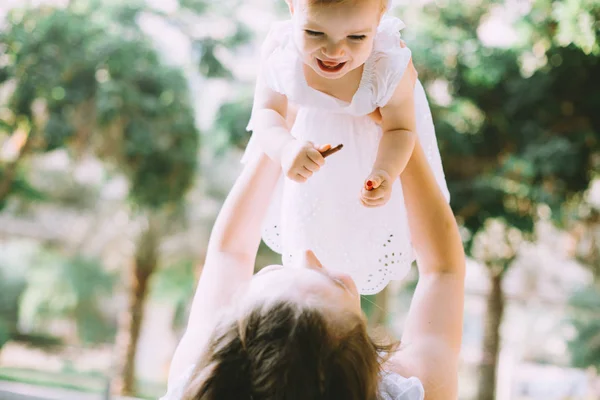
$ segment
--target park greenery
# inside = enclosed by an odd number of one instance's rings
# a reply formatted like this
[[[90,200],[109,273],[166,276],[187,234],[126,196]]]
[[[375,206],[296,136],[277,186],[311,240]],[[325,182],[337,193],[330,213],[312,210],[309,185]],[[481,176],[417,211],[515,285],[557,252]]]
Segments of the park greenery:
[[[127,395],[137,394],[135,357],[147,301],[171,301],[177,309],[172,328],[180,332],[199,271],[195,268],[203,251],[181,252],[173,259],[163,254],[167,242],[190,239],[188,218],[200,198],[222,202],[222,192],[202,186],[215,172],[205,167],[204,157],[221,160],[242,150],[249,138],[245,128],[250,113],[253,82],[238,78],[233,64],[222,53],[258,52],[261,37],[232,11],[241,5],[239,1],[180,0],[168,11],[154,8],[142,1],[72,0],[63,5],[18,6],[8,11],[0,28],[0,213],[12,221],[31,220],[37,209],[66,210],[93,217],[102,204],[106,187],[119,180],[125,182],[126,194],[109,202],[129,220],[132,256],[118,268],[109,268],[85,235],[77,243],[63,241],[64,235],[49,237],[0,229],[0,240],[17,244],[0,247],[0,346],[14,339],[42,346],[115,344],[115,364],[112,391]],[[508,301],[503,290],[504,280],[519,256],[522,245],[538,241],[536,226],[545,221],[576,240],[573,257],[590,273],[589,283],[570,295],[568,322],[577,332],[569,340],[572,367],[600,369],[600,243],[596,239],[600,230],[599,207],[589,196],[600,167],[600,0],[471,1],[443,0],[434,2],[399,2],[393,12],[408,24],[402,35],[413,52],[414,61],[429,96],[454,211],[463,233],[467,254],[486,269],[487,293],[481,360],[477,370],[477,400],[495,400],[498,359],[502,344],[501,329]],[[192,51],[192,69],[170,64],[140,25],[140,18],[150,15],[180,33]],[[209,128],[200,129],[196,116],[206,100],[191,91],[190,74],[200,77],[200,86],[223,81],[237,92],[219,106]],[[211,18],[228,18],[235,28],[223,35],[198,34],[196,27]],[[100,180],[76,179],[74,171],[90,158],[100,167]],[[58,173],[42,161],[59,153],[66,157],[68,167]],[[63,335],[52,335],[47,327],[62,321],[72,327]],[[105,313],[105,304],[116,296],[123,299],[116,313]],[[285,19],[285,8],[273,5],[273,12]],[[56,231],[70,229],[56,217]],[[383,310],[368,304],[364,307],[370,314]]]

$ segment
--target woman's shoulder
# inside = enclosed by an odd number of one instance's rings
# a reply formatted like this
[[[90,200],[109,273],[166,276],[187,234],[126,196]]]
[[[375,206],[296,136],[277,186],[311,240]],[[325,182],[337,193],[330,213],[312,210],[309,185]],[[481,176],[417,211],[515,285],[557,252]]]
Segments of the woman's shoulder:
[[[424,389],[420,380],[415,377],[406,378],[394,372],[384,371],[381,375],[381,381],[379,387],[380,400],[424,400]]]

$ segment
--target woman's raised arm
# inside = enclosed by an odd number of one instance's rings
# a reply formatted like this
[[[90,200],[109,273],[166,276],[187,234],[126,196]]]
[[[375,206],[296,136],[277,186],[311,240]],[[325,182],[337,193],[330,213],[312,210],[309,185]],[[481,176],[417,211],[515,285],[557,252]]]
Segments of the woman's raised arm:
[[[452,212],[437,183],[421,146],[417,143],[412,156],[401,178],[412,240],[416,251],[419,274],[419,281],[410,308],[403,333],[401,350],[390,360],[390,368],[405,376],[410,375],[419,377],[424,384],[426,400],[457,399],[457,378],[458,360],[462,337],[464,294],[465,256],[456,221]]]
[[[254,269],[256,256],[261,237],[261,227],[277,182],[280,175],[280,168],[264,154],[260,154],[246,164],[244,169],[236,181],[217,217],[210,237],[206,258],[191,309],[187,329],[174,355],[169,376],[170,384],[196,362],[204,350],[220,312],[229,305],[237,291],[251,279]]]

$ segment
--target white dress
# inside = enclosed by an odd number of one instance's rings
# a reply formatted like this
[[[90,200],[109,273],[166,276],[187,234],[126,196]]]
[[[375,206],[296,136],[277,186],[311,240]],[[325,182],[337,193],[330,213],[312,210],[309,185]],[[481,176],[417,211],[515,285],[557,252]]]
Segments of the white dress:
[[[406,378],[391,372],[382,372],[379,387],[379,400],[424,400],[424,390],[420,381],[416,377]],[[170,385],[167,394],[158,400],[181,400],[188,382],[194,369],[193,364],[177,381]]]
[[[402,189],[399,179],[393,184],[392,197],[386,205],[376,208],[365,208],[360,201],[360,191],[375,161],[382,130],[368,115],[389,101],[411,58],[411,50],[400,47],[400,30],[405,26],[399,19],[385,16],[380,24],[372,53],[365,64],[359,87],[350,104],[309,87],[305,79],[301,58],[292,38],[292,22],[286,21],[275,24],[265,42],[275,44],[274,49],[263,62],[262,74],[267,85],[273,90],[286,96],[289,102],[298,106],[298,113],[291,133],[295,138],[316,143],[343,144],[343,149],[326,160],[326,165],[305,183],[296,183],[282,176],[263,227],[263,239],[270,248],[282,255],[283,265],[294,266],[294,260],[307,249],[311,249],[327,268],[341,271],[352,276],[362,294],[373,294],[382,290],[390,281],[405,278],[415,258],[409,232]],[[414,92],[417,131],[429,162],[444,194],[449,199],[430,110],[423,87],[418,81]],[[260,153],[258,142],[251,138],[242,162]],[[251,120],[247,129],[253,129]]]

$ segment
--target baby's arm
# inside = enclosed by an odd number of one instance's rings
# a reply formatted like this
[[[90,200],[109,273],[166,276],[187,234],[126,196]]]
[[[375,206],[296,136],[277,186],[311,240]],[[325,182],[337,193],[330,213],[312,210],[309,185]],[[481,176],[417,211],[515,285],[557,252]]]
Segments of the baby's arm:
[[[417,75],[412,63],[410,63],[395,91],[391,99],[381,110],[383,135],[379,145],[378,154],[373,169],[376,170],[384,170],[394,179],[402,173],[406,166],[412,154],[416,140],[416,128],[414,98],[414,91]]]
[[[378,153],[370,175],[366,180],[361,199],[364,205],[370,207],[376,207],[385,204],[390,199],[393,182],[398,178],[405,168],[412,154],[417,139],[414,100],[414,91],[417,75],[411,61],[388,103],[380,109],[382,119],[381,123],[383,132],[378,149]]]
[[[263,76],[259,75],[255,91],[253,117],[254,134],[261,148],[265,154],[280,165],[282,152],[285,147],[295,140],[290,133],[286,120],[288,112],[288,102],[286,96],[278,93],[270,89],[265,82]]]
[[[286,96],[273,90],[267,85],[263,74],[259,74],[254,98],[253,121],[254,134],[259,145],[265,154],[282,167],[283,173],[289,178],[298,182],[304,182],[324,164],[324,158],[312,143],[299,141],[291,135],[290,130],[294,117],[294,110],[290,108]],[[267,55],[272,51],[268,42],[263,52],[263,59],[267,59]]]

